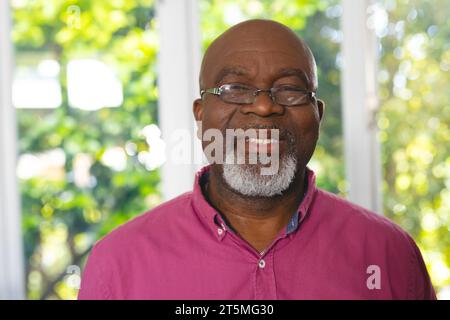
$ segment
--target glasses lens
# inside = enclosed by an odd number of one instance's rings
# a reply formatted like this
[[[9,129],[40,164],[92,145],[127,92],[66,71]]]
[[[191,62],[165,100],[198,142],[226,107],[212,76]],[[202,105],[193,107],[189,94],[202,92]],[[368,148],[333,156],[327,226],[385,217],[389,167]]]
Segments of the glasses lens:
[[[299,105],[304,104],[309,102],[309,94],[306,92],[298,88],[288,87],[280,87],[282,88],[277,88],[276,92],[274,94],[276,102],[281,105],[288,105],[286,106]]]
[[[256,90],[250,87],[238,84],[229,84],[221,86],[221,92],[220,96],[223,101],[230,103],[245,104],[252,103],[254,99],[254,91]]]

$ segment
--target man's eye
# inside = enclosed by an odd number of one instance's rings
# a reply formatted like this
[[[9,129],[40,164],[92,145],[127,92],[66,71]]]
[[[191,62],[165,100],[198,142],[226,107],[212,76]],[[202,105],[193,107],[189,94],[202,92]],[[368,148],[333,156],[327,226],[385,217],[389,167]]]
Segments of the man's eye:
[[[238,84],[231,84],[227,87],[231,90],[238,91],[247,91],[251,89],[247,86]]]
[[[299,88],[301,87],[286,85],[282,85],[284,86],[280,86],[276,88],[279,91],[302,91],[305,89]]]
[[[229,85],[225,87],[224,93],[232,94],[235,95],[246,94],[249,92],[251,92],[251,88],[250,88],[247,86],[236,84],[232,84],[234,85]]]

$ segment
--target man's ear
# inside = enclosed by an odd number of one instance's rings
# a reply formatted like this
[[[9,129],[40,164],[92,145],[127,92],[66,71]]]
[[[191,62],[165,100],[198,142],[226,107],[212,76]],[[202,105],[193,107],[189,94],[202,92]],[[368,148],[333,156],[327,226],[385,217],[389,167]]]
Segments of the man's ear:
[[[193,111],[194,117],[196,121],[200,121],[202,120],[203,108],[203,101],[201,98],[197,98],[199,99],[194,100],[193,105]]]
[[[197,123],[197,130],[196,134],[198,139],[201,141],[202,141],[202,133],[201,124],[203,112],[203,101],[200,97],[199,99],[194,100],[193,105],[193,112],[195,120]]]
[[[319,115],[319,120],[320,122],[323,118],[324,113],[325,109],[325,102],[323,100],[317,99],[317,103]]]

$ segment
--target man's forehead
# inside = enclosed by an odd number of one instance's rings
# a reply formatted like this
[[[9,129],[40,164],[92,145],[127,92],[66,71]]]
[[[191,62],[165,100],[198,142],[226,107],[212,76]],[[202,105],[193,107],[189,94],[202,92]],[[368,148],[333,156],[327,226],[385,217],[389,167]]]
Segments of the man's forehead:
[[[210,57],[210,62],[207,68],[204,69],[203,80],[205,85],[217,85],[226,77],[234,76],[241,77],[248,79],[253,79],[257,77],[260,81],[265,79],[273,81],[283,77],[295,77],[301,81],[304,85],[309,86],[311,78],[307,71],[309,62],[307,57],[294,51],[287,52],[276,48],[269,50],[237,50],[229,54],[222,54],[215,57]]]
[[[206,51],[202,64],[201,75],[201,84],[207,82],[214,81],[224,73],[231,71],[231,73],[238,75],[249,71],[257,74],[258,69],[264,68],[266,74],[270,73],[274,74],[278,73],[278,69],[296,69],[301,70],[297,74],[305,74],[301,77],[314,81],[314,67],[315,63],[308,47],[293,31],[284,26],[272,21],[249,21],[231,28],[215,40]]]
[[[241,77],[252,78],[257,75],[256,70],[244,65],[236,64],[227,64],[222,67],[217,69],[216,72],[211,73],[212,79],[208,79],[214,82],[215,85],[219,84],[222,80],[228,76],[236,76]],[[264,67],[262,70],[264,74],[274,80],[285,77],[295,77],[301,81],[306,85],[310,85],[310,80],[308,75],[301,66],[297,67],[293,66],[288,66],[284,67],[278,67],[269,69]]]
[[[239,55],[238,59],[242,56],[254,55],[279,56],[303,57],[308,54],[300,41],[297,37],[292,38],[292,37],[283,39],[280,37],[269,37],[261,35],[257,36],[245,35],[237,39],[228,37],[210,45],[205,55],[205,59],[209,60],[214,63],[230,60]]]

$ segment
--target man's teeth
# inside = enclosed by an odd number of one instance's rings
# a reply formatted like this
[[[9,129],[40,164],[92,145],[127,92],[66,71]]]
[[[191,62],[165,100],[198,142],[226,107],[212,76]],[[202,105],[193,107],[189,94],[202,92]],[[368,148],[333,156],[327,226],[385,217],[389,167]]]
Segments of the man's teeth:
[[[250,143],[259,144],[273,144],[278,143],[278,140],[274,139],[264,139],[250,138],[249,141]]]

